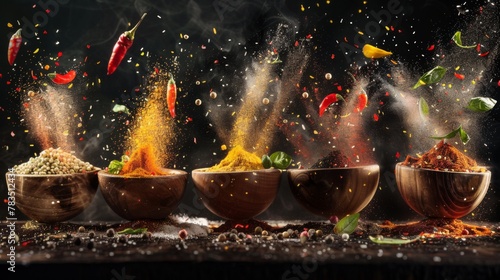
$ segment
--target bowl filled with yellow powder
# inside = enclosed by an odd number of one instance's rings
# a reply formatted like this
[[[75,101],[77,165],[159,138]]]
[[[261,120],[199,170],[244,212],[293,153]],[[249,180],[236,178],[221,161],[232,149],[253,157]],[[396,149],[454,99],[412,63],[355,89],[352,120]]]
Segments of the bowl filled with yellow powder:
[[[151,146],[145,145],[133,152],[130,157],[124,156],[121,162],[116,161],[111,163],[107,169],[99,172],[98,176],[100,189],[105,200],[112,210],[121,217],[127,220],[155,220],[166,219],[179,204],[185,191],[187,181],[188,173],[182,170],[159,167]],[[113,168],[117,166],[118,164],[119,168]]]
[[[397,163],[395,168],[396,182],[401,195],[407,204],[416,212],[423,216],[431,218],[460,218],[472,212],[481,202],[485,196],[491,180],[491,172],[483,166],[478,165],[476,161],[463,153],[455,147],[442,140],[425,153],[417,157],[407,156],[404,162]]]
[[[199,195],[204,206],[215,215],[227,220],[240,221],[252,219],[267,210],[274,200],[278,193],[282,170],[275,168],[264,168],[261,157],[247,151],[242,146],[234,146],[220,163],[208,168],[195,169],[191,173],[195,189]]]
[[[39,153],[37,157],[32,157],[27,161],[11,168],[6,174],[6,179],[9,195],[8,206],[18,209],[29,218],[40,223],[55,223],[69,220],[81,214],[91,203],[98,188],[97,173],[100,169],[76,157],[74,153],[58,148],[48,148]]]

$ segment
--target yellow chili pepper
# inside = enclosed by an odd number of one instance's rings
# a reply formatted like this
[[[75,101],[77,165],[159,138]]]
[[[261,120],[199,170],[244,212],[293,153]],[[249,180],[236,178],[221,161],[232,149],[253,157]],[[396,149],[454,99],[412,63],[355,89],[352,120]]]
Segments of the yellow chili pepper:
[[[382,58],[388,56],[392,54],[392,52],[386,51],[382,49],[376,47],[369,44],[365,44],[363,47],[362,51],[365,57],[370,58]]]

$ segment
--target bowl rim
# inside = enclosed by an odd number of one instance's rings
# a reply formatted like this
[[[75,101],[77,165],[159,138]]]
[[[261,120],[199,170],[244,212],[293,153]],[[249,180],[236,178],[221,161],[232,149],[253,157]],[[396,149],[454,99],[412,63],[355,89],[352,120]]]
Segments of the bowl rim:
[[[136,176],[113,174],[108,173],[107,170],[103,169],[98,172],[98,175],[101,176],[131,179],[145,179],[158,178],[162,178],[176,176],[184,176],[188,174],[188,172],[180,169],[166,168],[160,168],[163,170],[171,171],[175,172],[175,174],[157,175]]]
[[[6,176],[10,175],[14,175],[14,177],[25,177],[34,178],[38,177],[43,178],[50,178],[63,177],[76,176],[87,175],[92,174],[90,175],[96,174],[101,171],[103,169],[95,167],[97,168],[95,170],[82,172],[65,174],[46,174],[42,175],[38,174],[26,174],[11,172],[6,172]]]
[[[429,172],[447,173],[452,174],[464,174],[472,175],[491,174],[491,171],[486,167],[488,166],[478,165],[478,167],[484,167],[486,171],[483,172],[471,171],[466,172],[462,171],[458,171],[442,170],[434,169],[419,167],[413,167],[405,165],[403,165],[403,162],[398,162],[395,167],[396,169],[398,166],[403,169],[411,169],[416,171]]]
[[[205,171],[211,167],[205,167],[203,168],[198,168],[191,170],[191,174],[195,173],[198,174],[207,174],[211,175],[218,174],[241,174],[260,173],[282,173],[283,171],[282,169],[270,168],[257,169],[253,170],[237,171]]]
[[[307,172],[328,171],[339,170],[350,170],[368,168],[378,168],[380,171],[380,165],[378,164],[369,164],[365,165],[355,166],[342,167],[322,168],[306,168],[298,169],[300,168],[287,169],[287,172],[298,172],[302,171]]]

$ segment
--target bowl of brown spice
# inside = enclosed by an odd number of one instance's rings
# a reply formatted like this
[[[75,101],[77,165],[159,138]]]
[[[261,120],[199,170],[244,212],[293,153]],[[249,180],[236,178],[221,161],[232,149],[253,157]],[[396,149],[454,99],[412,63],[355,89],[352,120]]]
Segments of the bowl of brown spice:
[[[491,172],[483,166],[478,165],[475,160],[467,156],[451,145],[441,140],[438,144],[419,157],[407,156],[404,162],[396,164],[395,171],[396,182],[403,199],[413,210],[423,216],[431,218],[460,218],[472,212],[481,203],[487,192],[491,179]]]
[[[376,164],[362,165],[358,166],[349,160],[339,151],[333,151],[310,167],[303,169],[291,169],[287,170],[289,187],[296,200],[305,208],[313,214],[327,218],[334,216],[342,218],[350,214],[358,213],[366,207],[372,199],[376,191],[378,185],[380,174],[380,167]]]
[[[241,146],[237,146],[230,150],[227,156],[218,164],[208,168],[201,168],[193,170],[191,174],[196,191],[200,197],[202,203],[209,211],[221,218],[234,221],[243,221],[252,219],[267,210],[276,198],[278,192],[282,170],[273,168],[267,169],[263,167],[261,158],[256,155],[246,151]]]
[[[119,165],[118,169],[109,168],[98,173],[99,186],[102,194],[105,200],[112,210],[121,217],[127,220],[155,220],[166,219],[180,203],[186,188],[188,173],[182,170],[163,168],[157,166],[152,155],[151,149],[148,145],[140,148],[129,157],[122,158],[121,163],[115,161],[109,166],[113,168],[113,163]]]

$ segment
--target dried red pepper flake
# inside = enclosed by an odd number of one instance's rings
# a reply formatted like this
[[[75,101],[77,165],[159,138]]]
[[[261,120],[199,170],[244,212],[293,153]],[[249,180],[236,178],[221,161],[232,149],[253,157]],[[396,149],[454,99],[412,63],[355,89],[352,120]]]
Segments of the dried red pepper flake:
[[[377,114],[373,114],[373,117],[374,121],[378,121],[379,119],[379,115]]]
[[[335,54],[331,54],[331,59],[334,59],[335,58]]]
[[[88,49],[90,49],[90,44],[87,44],[86,47]]]
[[[295,41],[294,45],[295,47],[299,46],[299,42],[297,41]]]
[[[455,77],[461,80],[464,80],[465,76],[466,75],[460,74],[455,72],[454,75]]]
[[[396,152],[395,156],[397,160],[398,159],[400,158],[400,152],[398,152],[400,151]]]
[[[500,80],[498,80],[497,84],[500,88]],[[1,77],[1,76],[0,75],[0,77]]]
[[[430,45],[427,49],[429,51],[433,51],[435,49],[435,45],[434,44]]]
[[[58,52],[57,56],[60,57],[64,54],[62,52]]]
[[[489,51],[481,53],[479,53],[479,56],[482,57],[487,57],[485,56],[489,55]]]

